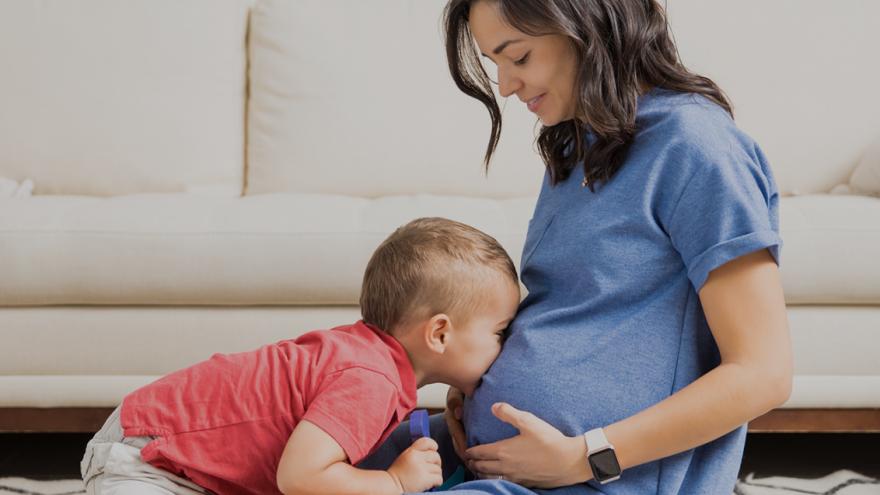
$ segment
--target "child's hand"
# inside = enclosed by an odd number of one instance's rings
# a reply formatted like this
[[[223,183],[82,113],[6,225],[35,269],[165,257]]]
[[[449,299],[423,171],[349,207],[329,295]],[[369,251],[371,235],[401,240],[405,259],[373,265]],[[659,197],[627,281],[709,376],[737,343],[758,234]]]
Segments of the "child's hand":
[[[432,438],[419,438],[397,458],[388,470],[389,474],[398,481],[403,492],[423,492],[442,484],[441,458],[438,452],[438,444]]]

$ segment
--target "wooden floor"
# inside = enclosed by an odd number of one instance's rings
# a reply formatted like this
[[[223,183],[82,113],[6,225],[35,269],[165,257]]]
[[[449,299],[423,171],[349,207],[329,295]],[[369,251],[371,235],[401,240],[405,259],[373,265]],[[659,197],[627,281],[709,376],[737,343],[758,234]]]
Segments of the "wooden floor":
[[[755,433],[790,433],[794,432],[829,433],[880,433],[880,409],[777,409],[749,423],[749,431]],[[112,411],[112,408],[0,408],[0,432],[44,432],[67,433],[87,433],[97,431]]]

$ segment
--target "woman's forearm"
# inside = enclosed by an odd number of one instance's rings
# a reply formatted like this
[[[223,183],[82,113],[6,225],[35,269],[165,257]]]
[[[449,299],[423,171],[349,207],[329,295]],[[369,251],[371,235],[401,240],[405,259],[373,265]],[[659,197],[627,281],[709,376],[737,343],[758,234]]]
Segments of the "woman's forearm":
[[[757,369],[737,363],[721,365],[663,401],[630,417],[605,427],[605,433],[610,443],[614,446],[622,470],[669,456],[700,446],[720,437],[756,417],[783,403],[788,397],[790,390],[790,380],[786,377],[766,376]],[[584,479],[585,470],[579,469],[571,474],[579,479],[565,481],[583,482],[590,478]],[[575,437],[572,442],[583,442],[582,437]]]
[[[791,346],[782,287],[777,267],[770,254],[764,249],[733,260],[713,271],[698,294],[721,356],[721,364],[663,401],[630,417],[605,427],[606,438],[615,446],[620,464],[623,469],[670,456],[705,444],[722,436],[785,402],[791,393],[792,369]]]
[[[635,415],[605,428],[608,439],[617,450],[619,460],[623,469],[666,457],[700,446],[718,438],[755,418],[780,405],[788,398],[790,389],[789,380],[784,377],[763,376],[759,370],[735,363],[721,365],[663,401]]]

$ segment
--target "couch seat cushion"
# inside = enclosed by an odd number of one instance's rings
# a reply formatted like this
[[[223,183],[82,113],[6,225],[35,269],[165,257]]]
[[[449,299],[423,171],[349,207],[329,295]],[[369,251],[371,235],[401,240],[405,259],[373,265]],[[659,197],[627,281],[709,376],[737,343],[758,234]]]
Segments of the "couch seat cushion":
[[[0,201],[0,305],[109,304],[210,305],[291,304],[357,304],[363,271],[372,252],[393,229],[418,216],[442,216],[469,223],[495,236],[518,262],[527,223],[534,205],[534,198],[499,200],[419,195],[371,199],[324,195],[278,194],[225,198],[170,194],[102,198],[38,196],[26,199]]]
[[[781,271],[786,299],[789,304],[880,304],[880,211],[880,199],[866,196],[811,195],[782,198],[780,212],[783,242]]]
[[[534,198],[498,200],[426,195],[384,197],[377,199],[327,195],[271,194],[229,198],[169,194],[102,198],[37,196],[29,199],[0,199],[0,305],[110,304],[227,305],[276,305],[357,304],[363,269],[376,246],[396,227],[417,216],[443,216],[471,224],[497,237],[518,264]],[[781,209],[783,246],[781,271],[788,304],[880,304],[880,221],[880,199],[856,196],[818,195],[782,198]]]

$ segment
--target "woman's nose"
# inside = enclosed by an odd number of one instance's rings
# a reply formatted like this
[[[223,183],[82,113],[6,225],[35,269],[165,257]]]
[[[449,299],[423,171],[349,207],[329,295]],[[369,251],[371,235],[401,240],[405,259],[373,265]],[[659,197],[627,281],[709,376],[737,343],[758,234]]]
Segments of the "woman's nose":
[[[518,78],[513,76],[508,76],[506,72],[508,72],[499,68],[498,72],[499,86],[499,94],[504,98],[506,98],[518,91],[522,85],[522,81]]]

